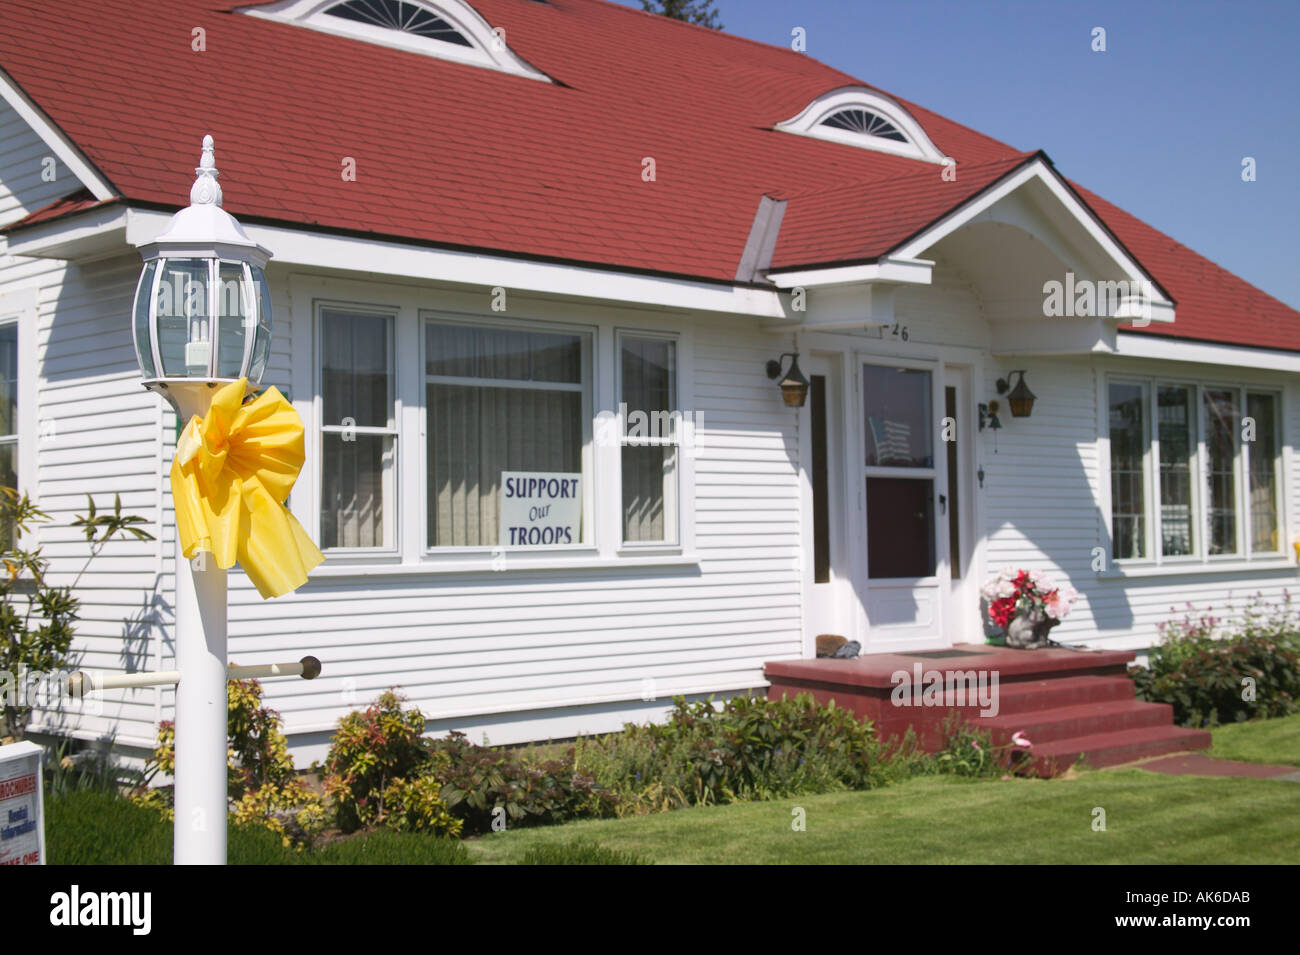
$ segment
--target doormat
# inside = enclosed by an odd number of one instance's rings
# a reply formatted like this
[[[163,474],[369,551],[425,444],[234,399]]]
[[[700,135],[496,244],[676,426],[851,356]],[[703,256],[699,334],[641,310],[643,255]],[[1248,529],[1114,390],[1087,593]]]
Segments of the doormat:
[[[909,656],[927,658],[952,658],[959,657],[980,656],[987,655],[978,652],[964,651],[949,649],[929,651],[902,654]]]

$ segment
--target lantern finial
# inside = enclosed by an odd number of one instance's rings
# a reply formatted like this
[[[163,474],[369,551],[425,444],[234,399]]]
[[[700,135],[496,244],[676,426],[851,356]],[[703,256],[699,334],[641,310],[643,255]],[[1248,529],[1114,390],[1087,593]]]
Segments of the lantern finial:
[[[215,165],[214,142],[212,135],[204,135],[200,166],[195,168],[196,180],[191,189],[190,200],[192,205],[222,205],[222,192],[217,180],[219,173]]]

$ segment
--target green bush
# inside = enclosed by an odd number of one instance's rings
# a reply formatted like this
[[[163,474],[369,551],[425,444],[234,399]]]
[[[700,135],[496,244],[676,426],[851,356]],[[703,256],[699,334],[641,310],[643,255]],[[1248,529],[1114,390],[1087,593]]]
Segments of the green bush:
[[[545,845],[530,847],[526,851],[521,864],[528,865],[645,865],[651,864],[648,860],[633,853],[614,850],[602,847],[594,842],[578,840],[562,845]]]
[[[261,826],[279,835],[283,846],[308,847],[325,825],[325,811],[321,798],[296,774],[279,712],[262,705],[263,689],[257,680],[232,680],[227,683],[227,724],[228,732],[227,787],[230,812],[234,826]],[[158,774],[175,774],[175,730],[171,720],[159,724],[155,749],[130,799],[170,820],[174,811],[174,786],[149,786]]]
[[[612,792],[598,785],[594,778],[575,769],[575,749],[566,749],[558,758],[530,760],[526,753],[474,745],[461,733],[455,732],[431,743],[432,750],[444,759],[438,774],[443,783],[441,794],[451,812],[462,821],[464,834],[487,833],[495,828],[555,824],[577,818],[613,815],[616,800]]]
[[[409,831],[425,831],[459,835],[461,824],[449,811],[441,795],[441,773],[447,762],[422,735],[426,722],[418,708],[402,709],[403,697],[390,689],[364,711],[354,711],[341,719],[326,760],[324,788],[334,802],[337,823],[344,832],[352,832],[364,826],[376,825]]]
[[[964,721],[955,713],[951,713],[942,726],[943,747],[916,768],[921,773],[929,772],[971,777],[986,777],[1001,776],[1017,769],[1021,765],[1024,750],[1014,744],[998,746],[993,744],[991,734]]]
[[[779,798],[793,795],[872,787],[880,753],[871,724],[858,720],[850,711],[831,705],[821,706],[809,694],[778,700],[735,696],[717,708],[710,702],[689,703],[678,697],[666,724],[627,725],[621,733],[579,741],[578,769],[593,776],[600,787],[617,793],[617,811],[621,815],[660,811],[684,806]]]
[[[1277,717],[1300,711],[1300,624],[1292,610],[1289,594],[1285,594],[1282,605],[1270,607],[1258,596],[1221,634],[1216,631],[1224,621],[1204,614],[1193,618],[1191,609],[1182,619],[1161,626],[1161,644],[1152,650],[1147,667],[1130,667],[1138,699],[1172,704],[1176,722],[1189,726],[1210,726],[1259,718]],[[1253,681],[1253,692],[1247,692],[1247,679]]]

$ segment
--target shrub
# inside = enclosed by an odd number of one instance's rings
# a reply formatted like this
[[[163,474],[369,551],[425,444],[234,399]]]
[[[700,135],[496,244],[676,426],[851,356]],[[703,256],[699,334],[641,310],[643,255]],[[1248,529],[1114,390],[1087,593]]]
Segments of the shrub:
[[[116,498],[114,512],[98,514],[92,497],[87,495],[88,515],[79,515],[70,525],[83,531],[90,554],[71,584],[55,586],[47,581],[48,561],[39,550],[26,551],[20,542],[31,526],[51,519],[24,494],[20,495],[11,487],[0,487],[0,558],[5,572],[0,573],[0,673],[11,677],[26,670],[49,673],[65,666],[73,637],[81,601],[73,592],[90,563],[111,540],[119,536],[141,541],[154,540],[140,525],[146,523],[143,517],[122,514],[120,496]],[[0,744],[23,739],[34,709],[26,693],[11,680],[0,678]]]
[[[307,847],[324,826],[326,814],[319,795],[311,791],[294,770],[278,712],[261,705],[263,691],[258,680],[228,682],[228,797],[235,826],[260,826],[277,834],[284,846]],[[165,721],[159,725],[156,748],[145,769],[144,780],[131,795],[132,801],[171,819],[174,811],[174,787],[168,786],[150,788],[149,784],[160,774],[175,774],[175,738],[173,722]]]
[[[1300,630],[1287,593],[1279,606],[1266,605],[1259,594],[1219,637],[1215,631],[1224,621],[1205,614],[1196,617],[1189,603],[1186,615],[1161,627],[1161,642],[1150,654],[1148,668],[1134,666],[1130,670],[1138,699],[1172,704],[1176,721],[1182,725],[1201,726],[1286,715],[1300,710]],[[1246,679],[1253,680],[1253,692],[1246,692]]]
[[[65,737],[57,745],[46,766],[46,784],[49,797],[60,798],[75,792],[91,791],[119,795],[125,786],[138,786],[144,778],[141,771],[120,766],[113,757],[110,744],[104,747],[76,752],[76,742]]]
[[[426,720],[417,708],[402,710],[403,697],[390,689],[365,711],[354,711],[341,719],[326,760],[325,790],[334,802],[338,827],[349,833],[364,826],[379,825],[407,831],[428,831],[459,835],[462,824],[449,812],[441,793],[440,777],[448,762],[422,736]]]
[[[962,720],[958,714],[952,712],[942,725],[943,747],[932,756],[927,768],[934,773],[973,777],[1000,776],[1019,767],[1024,750],[1014,744],[995,746],[989,733]]]
[[[430,745],[445,761],[437,773],[444,784],[441,793],[449,809],[464,823],[464,833],[483,833],[503,827],[555,824],[576,818],[609,815],[614,811],[615,799],[612,793],[597,785],[596,780],[575,768],[575,750],[571,747],[557,757],[534,762],[519,752],[478,746],[470,742],[463,733],[453,732],[448,737],[433,741]]]
[[[594,842],[578,840],[562,845],[542,845],[531,847],[526,850],[521,865],[650,865],[649,860],[629,852],[623,852],[602,847]]]
[[[618,813],[626,815],[697,805],[870,787],[880,751],[870,724],[856,719],[850,711],[831,705],[822,706],[806,693],[792,699],[770,700],[736,695],[716,709],[710,700],[689,703],[678,697],[666,724],[628,725],[618,734],[580,741],[578,768],[593,775],[600,786],[618,793]]]

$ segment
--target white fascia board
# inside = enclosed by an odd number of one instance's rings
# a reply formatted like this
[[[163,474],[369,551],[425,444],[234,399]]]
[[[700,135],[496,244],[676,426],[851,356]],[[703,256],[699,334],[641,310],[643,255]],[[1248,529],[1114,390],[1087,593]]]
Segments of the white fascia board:
[[[505,288],[571,298],[584,298],[692,311],[707,311],[770,318],[784,317],[780,292],[683,279],[633,274],[578,265],[541,262],[347,236],[337,236],[276,226],[241,223],[249,238],[271,251],[273,263],[393,276],[435,282]],[[168,227],[170,213],[134,209],[128,210],[126,240],[131,246],[151,242]]]
[[[37,258],[66,259],[82,259],[110,251],[125,244],[129,210],[119,203],[108,205],[21,229],[8,235],[7,252],[12,255]]]
[[[779,288],[816,288],[840,285],[876,283],[884,284],[931,285],[934,262],[910,257],[895,257],[881,258],[877,263],[860,265],[809,269],[784,272],[769,272],[766,277]]]
[[[1043,183],[1104,252],[1132,279],[1150,281],[1156,296],[1151,303],[1153,308],[1163,305],[1172,310],[1173,304],[1156,290],[1154,281],[1145,271],[1100,225],[1093,216],[1065,186],[1056,174],[1042,160],[1036,158],[1026,166],[996,186],[956,209],[931,228],[895,251],[895,257],[907,259],[914,258],[1035,178]]]
[[[115,197],[116,193],[75,145],[63,135],[45,114],[11,79],[6,73],[0,70],[0,95],[35,132],[57,157],[99,201]]]
[[[1116,355],[1124,357],[1265,369],[1300,374],[1300,353],[1271,349],[1246,347],[1182,340],[1150,334],[1127,332],[1121,330],[1117,337]]]

